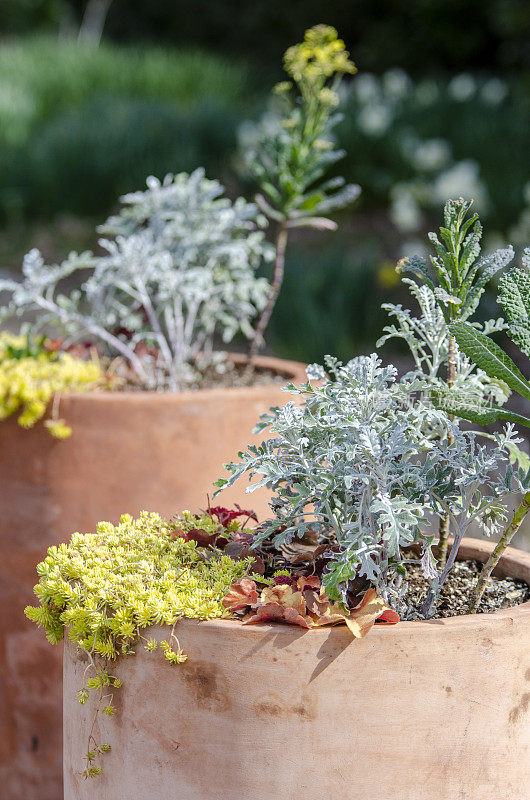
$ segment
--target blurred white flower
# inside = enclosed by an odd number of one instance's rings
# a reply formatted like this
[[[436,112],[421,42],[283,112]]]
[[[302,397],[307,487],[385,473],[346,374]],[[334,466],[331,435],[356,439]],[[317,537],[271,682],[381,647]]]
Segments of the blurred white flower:
[[[530,182],[527,182],[523,190],[523,196],[526,204],[530,205]]]
[[[259,121],[246,120],[241,123],[238,130],[238,138],[241,147],[245,149],[255,147],[265,132],[270,135],[274,134],[282,124],[278,115],[271,111],[267,111],[262,116]]]
[[[419,141],[412,155],[412,162],[418,171],[432,172],[442,169],[449,161],[451,154],[451,148],[448,142],[439,138]]]
[[[530,207],[523,208],[523,210],[516,224],[508,231],[508,240],[518,247],[527,247],[530,240]]]
[[[359,126],[364,133],[374,136],[381,136],[386,132],[392,121],[393,116],[389,107],[381,104],[367,106],[361,109],[358,115],[358,122]]]
[[[503,235],[498,231],[487,231],[484,236],[483,243],[483,252],[490,252],[504,248],[510,245],[509,243]]]
[[[383,90],[387,96],[395,100],[399,100],[405,97],[411,89],[412,84],[411,80],[404,70],[398,68],[394,68],[386,71],[383,76],[382,80]]]
[[[36,112],[36,105],[34,96],[20,86],[4,81],[0,81],[0,132],[5,140],[16,143],[21,139],[25,138],[29,123],[33,118]]]
[[[440,94],[439,86],[432,80],[422,80],[417,86],[415,90],[415,96],[418,103],[423,106],[429,106],[436,102]]]
[[[483,101],[491,105],[498,105],[503,101],[508,93],[508,88],[505,82],[497,78],[492,78],[484,83],[480,91],[480,95]]]
[[[488,199],[486,187],[479,177],[480,171],[479,165],[473,159],[466,159],[455,164],[437,177],[433,185],[433,199],[436,205],[444,203],[450,198],[461,197],[474,200],[476,210],[482,212],[486,210],[488,203]]]
[[[368,73],[364,73],[355,77],[357,78],[352,82],[352,89],[357,99],[363,103],[370,103],[379,100],[381,91],[379,81],[373,74]]]
[[[477,89],[477,85],[473,76],[467,73],[463,73],[456,76],[449,82],[448,91],[451,97],[458,102],[464,102],[470,99],[475,93]]]
[[[390,217],[398,229],[404,232],[409,232],[417,230],[421,227],[422,218],[421,211],[413,195],[409,184],[396,184],[391,191]]]
[[[425,257],[429,255],[429,250],[424,240],[416,239],[411,239],[403,242],[400,248],[400,252],[403,257],[410,257],[417,255]]]

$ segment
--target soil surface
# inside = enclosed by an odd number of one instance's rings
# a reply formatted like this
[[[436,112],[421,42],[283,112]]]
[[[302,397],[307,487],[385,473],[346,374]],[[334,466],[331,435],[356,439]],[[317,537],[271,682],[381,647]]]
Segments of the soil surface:
[[[271,369],[255,367],[251,374],[247,374],[245,364],[234,364],[230,362],[223,370],[212,368],[203,373],[200,377],[186,382],[181,391],[185,392],[209,389],[224,389],[229,388],[252,387],[274,384],[284,385],[289,379]],[[148,389],[131,375],[129,370],[116,370],[119,381],[112,387],[113,391],[147,391]]]
[[[456,562],[441,590],[439,603],[434,618],[451,617],[469,613],[468,606],[473,589],[482,566],[480,562],[473,560]],[[502,578],[490,577],[477,613],[486,613],[515,606],[530,600],[530,586],[522,581],[511,578]],[[405,603],[413,609],[420,608],[428,587],[419,564],[407,565],[407,574],[406,581],[408,586],[404,599]],[[420,615],[412,612],[409,619],[422,619]]]
[[[200,383],[186,387],[189,390],[196,390],[222,388],[233,388],[265,385],[273,383],[277,383],[283,385],[287,382],[287,378],[270,369],[260,368],[255,368],[249,376],[246,372],[246,365],[239,365],[231,364],[224,373],[220,373],[213,368],[202,375]]]

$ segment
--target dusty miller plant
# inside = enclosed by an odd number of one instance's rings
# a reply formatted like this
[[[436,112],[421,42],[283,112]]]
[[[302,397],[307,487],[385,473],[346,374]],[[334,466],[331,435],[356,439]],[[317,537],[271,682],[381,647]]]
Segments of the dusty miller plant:
[[[73,253],[60,265],[46,266],[38,250],[33,250],[24,258],[22,282],[0,280],[0,291],[10,292],[10,303],[0,311],[0,319],[13,315],[37,315],[36,329],[61,326],[69,340],[91,339],[100,342],[110,354],[122,356],[146,388],[176,390],[195,380],[197,362],[201,358],[203,367],[211,362],[215,337],[228,343],[239,330],[249,337],[253,334],[252,321],[267,300],[268,282],[255,274],[263,260],[272,256],[261,229],[265,221],[256,206],[240,198],[233,203],[223,195],[223,187],[216,181],[206,179],[201,168],[190,174],[168,175],[163,182],[149,177],[146,190],[123,196],[121,211],[99,229],[106,236],[99,242],[105,254]],[[64,280],[85,271],[89,274],[79,290],[63,293]]]
[[[380,595],[406,616],[412,612],[403,605],[403,578],[409,545],[419,545],[422,553],[421,564],[432,587],[423,610],[426,616],[433,613],[438,594],[455,560],[459,545],[472,523],[478,522],[491,532],[496,532],[506,516],[501,500],[511,491],[518,491],[526,479],[525,473],[510,466],[510,449],[515,437],[511,428],[496,436],[494,448],[479,444],[474,433],[460,431],[445,414],[417,395],[423,383],[412,375],[397,381],[395,367],[383,367],[377,355],[355,358],[345,366],[328,356],[325,368],[314,365],[308,369],[308,382],[299,387],[287,386],[301,403],[290,402],[262,417],[258,430],[268,429],[272,438],[239,454],[239,461],[227,465],[231,477],[217,481],[221,490],[247,474],[252,483],[247,492],[264,485],[273,492],[272,508],[275,516],[260,527],[260,539],[272,536],[277,547],[312,530],[326,543],[331,535],[336,546],[329,554],[331,561],[322,579],[329,597],[344,602],[349,581],[363,575],[378,591]],[[434,539],[432,517],[448,516],[455,541],[445,568],[439,575],[431,549]]]
[[[276,85],[277,111],[273,116],[268,116],[250,131],[247,125],[244,159],[249,172],[260,188],[256,201],[265,214],[277,227],[273,278],[266,305],[260,316],[250,350],[251,364],[263,342],[263,337],[283,282],[285,255],[289,232],[294,228],[307,227],[335,230],[337,226],[329,217],[330,213],[354,201],[360,193],[359,185],[345,185],[344,178],[325,179],[329,168],[344,156],[344,152],[334,147],[333,130],[342,117],[338,112],[340,83],[344,75],[356,73],[356,69],[335,29],[325,25],[318,25],[306,31],[303,42],[289,48],[284,55],[284,66],[290,80]]]

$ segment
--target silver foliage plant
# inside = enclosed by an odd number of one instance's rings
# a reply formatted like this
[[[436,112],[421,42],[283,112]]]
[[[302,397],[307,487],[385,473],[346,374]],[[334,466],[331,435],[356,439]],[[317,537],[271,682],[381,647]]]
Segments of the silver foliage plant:
[[[502,499],[525,484],[526,473],[510,466],[510,451],[516,439],[512,427],[495,436],[495,447],[480,445],[474,432],[461,432],[446,415],[421,398],[422,381],[410,375],[398,381],[395,367],[382,365],[377,355],[357,357],[345,365],[328,357],[325,367],[314,365],[308,368],[308,382],[299,387],[290,384],[287,388],[302,404],[291,402],[264,415],[257,431],[268,429],[272,438],[239,454],[239,461],[228,465],[231,477],[217,481],[220,488],[231,485],[246,473],[252,482],[247,492],[266,485],[272,491],[275,516],[260,527],[259,540],[272,536],[277,547],[316,529],[325,542],[331,531],[339,549],[323,577],[328,594],[339,602],[345,595],[349,580],[363,575],[378,589],[379,593],[405,616],[412,612],[403,605],[403,579],[408,545],[420,545],[423,570],[432,585],[434,599],[454,562],[458,545],[472,523],[478,522],[490,532],[496,532],[506,517]],[[439,576],[431,549],[435,539],[433,518],[448,512],[456,542],[443,573]]]
[[[33,250],[24,258],[22,282],[0,280],[0,291],[10,292],[10,303],[0,311],[0,319],[14,315],[37,315],[37,328],[60,326],[71,342],[87,338],[101,343],[108,353],[123,357],[144,386],[151,389],[178,390],[195,380],[198,362],[203,369],[214,362],[214,340],[218,338],[227,343],[240,331],[249,338],[253,335],[252,321],[265,304],[269,283],[255,273],[263,260],[270,260],[274,253],[263,237],[265,221],[255,205],[240,198],[233,203],[223,195],[224,189],[218,181],[206,179],[202,168],[190,174],[168,175],[162,182],[151,176],[147,182],[147,189],[124,196],[119,214],[110,218],[99,230],[106,236],[99,241],[104,255],[72,253],[61,265],[46,266],[38,250]],[[63,293],[64,280],[84,271],[89,273],[79,290]]]
[[[415,316],[410,310],[400,305],[387,303],[382,306],[396,321],[383,329],[383,334],[375,345],[379,348],[392,338],[400,338],[407,344],[414,362],[412,374],[425,380],[425,389],[434,389],[441,386],[446,386],[446,370],[449,356],[450,330],[433,289],[425,284],[421,286],[411,278],[403,278],[402,282],[408,286],[412,297],[416,300],[419,308],[419,315]],[[493,401],[502,405],[507,401],[509,394],[508,388],[504,383],[490,378],[484,371],[480,369],[459,349],[455,348],[454,358],[455,368],[454,388],[481,398],[484,402]],[[486,335],[506,329],[503,318],[489,320],[482,324],[474,322],[474,327]]]
[[[446,228],[441,231],[447,248],[442,248],[435,234],[431,236],[437,250],[432,262],[439,281],[430,278],[424,263],[413,261],[424,282],[421,286],[413,279],[404,279],[419,307],[418,316],[398,305],[384,306],[396,321],[386,327],[378,345],[398,336],[408,344],[415,366],[398,381],[396,368],[383,365],[376,354],[356,358],[344,365],[328,356],[324,365],[308,367],[308,381],[302,387],[287,386],[296,399],[264,416],[256,431],[268,430],[271,438],[238,454],[239,461],[227,465],[231,477],[217,481],[220,489],[247,475],[251,483],[247,492],[264,485],[272,491],[274,517],[259,527],[260,540],[271,536],[278,547],[315,529],[323,542],[335,542],[323,580],[330,597],[345,601],[349,581],[362,575],[407,619],[419,612],[406,606],[404,578],[411,545],[419,546],[423,571],[431,586],[420,612],[426,617],[433,614],[440,590],[454,564],[462,538],[476,525],[492,537],[502,534],[507,518],[505,500],[513,493],[529,491],[530,473],[512,424],[493,434],[460,430],[458,419],[432,404],[435,388],[450,384],[481,397],[483,401],[504,404],[510,391],[503,382],[491,378],[455,346],[450,327],[454,319],[468,318],[476,308],[488,278],[512,259],[511,247],[478,261],[481,228],[475,216],[466,222],[469,203],[450,200],[445,209]],[[432,551],[443,520],[454,540],[448,557],[437,561]],[[504,329],[502,318],[473,326],[487,334]]]

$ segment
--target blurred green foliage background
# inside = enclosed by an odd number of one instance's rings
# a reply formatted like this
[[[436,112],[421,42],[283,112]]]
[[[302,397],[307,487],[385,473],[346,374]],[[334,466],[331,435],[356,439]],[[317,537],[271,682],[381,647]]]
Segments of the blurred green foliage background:
[[[363,187],[361,199],[341,218],[339,234],[316,234],[294,240],[288,253],[286,282],[271,328],[271,348],[279,354],[314,361],[329,352],[344,358],[371,348],[383,323],[379,305],[383,299],[398,300],[400,291],[393,265],[398,257],[424,247],[425,232],[438,223],[443,202],[448,196],[473,196],[487,229],[490,245],[509,240],[519,247],[530,242],[530,182],[528,148],[530,125],[530,4],[525,0],[412,0],[405,4],[389,0],[354,0],[344,3],[219,0],[78,0],[2,0],[0,7],[0,269],[17,270],[24,251],[38,245],[48,258],[61,258],[70,248],[96,247],[95,225],[113,208],[119,195],[142,186],[148,173],[159,176],[204,165],[209,176],[222,178],[231,195],[254,191],[241,169],[236,149],[266,109],[268,90],[281,76],[281,58],[286,46],[301,39],[305,28],[322,21],[337,27],[359,69],[344,91],[339,143],[348,153],[336,170]]]

